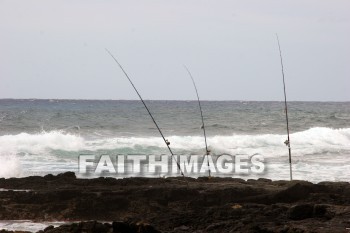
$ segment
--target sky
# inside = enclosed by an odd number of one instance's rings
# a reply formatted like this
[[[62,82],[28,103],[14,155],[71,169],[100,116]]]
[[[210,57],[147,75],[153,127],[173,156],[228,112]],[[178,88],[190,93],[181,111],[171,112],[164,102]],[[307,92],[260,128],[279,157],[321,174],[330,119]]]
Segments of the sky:
[[[200,97],[204,100],[243,100],[276,101],[283,100],[283,87],[276,35],[278,33],[282,49],[288,101],[350,101],[350,29],[350,1],[346,0],[169,0],[72,0],[0,0],[0,98],[88,99],[138,99],[138,97],[117,65],[106,52],[106,47],[114,54],[132,79],[144,99],[164,100],[195,100],[196,95],[190,79],[183,65],[189,68],[196,82]]]

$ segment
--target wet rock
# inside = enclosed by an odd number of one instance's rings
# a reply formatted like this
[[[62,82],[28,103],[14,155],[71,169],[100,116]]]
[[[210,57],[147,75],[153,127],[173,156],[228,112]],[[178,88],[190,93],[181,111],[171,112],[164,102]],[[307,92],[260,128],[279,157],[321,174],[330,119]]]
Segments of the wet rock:
[[[51,225],[47,227],[46,227],[43,232],[47,232],[54,229],[55,227]]]

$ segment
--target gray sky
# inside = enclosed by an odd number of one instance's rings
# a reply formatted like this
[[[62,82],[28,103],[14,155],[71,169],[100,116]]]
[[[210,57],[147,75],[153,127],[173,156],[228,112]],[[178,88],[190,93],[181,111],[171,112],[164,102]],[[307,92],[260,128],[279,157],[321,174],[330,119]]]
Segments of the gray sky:
[[[120,61],[145,99],[168,99],[187,100],[196,98],[192,83],[182,65],[187,64],[197,82],[200,98],[208,100],[283,100],[283,93],[280,66],[275,34],[279,34],[283,54],[289,100],[342,101],[350,101],[350,29],[350,0],[241,0],[237,1],[211,0],[158,0],[93,1],[89,0],[0,0],[0,98],[46,98],[93,99],[138,99],[130,85],[114,62],[103,48],[108,48]]]

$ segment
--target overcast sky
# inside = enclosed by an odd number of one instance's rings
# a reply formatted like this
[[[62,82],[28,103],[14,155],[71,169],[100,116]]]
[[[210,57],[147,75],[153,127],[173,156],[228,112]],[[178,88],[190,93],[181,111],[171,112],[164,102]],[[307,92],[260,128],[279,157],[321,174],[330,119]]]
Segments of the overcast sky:
[[[106,47],[117,57],[126,70],[145,99],[163,99],[190,100],[196,98],[192,83],[182,65],[187,65],[195,78],[201,99],[209,100],[283,100],[283,90],[279,57],[275,34],[279,34],[283,54],[286,78],[288,100],[324,101],[350,101],[350,0],[242,0],[236,1],[213,0],[209,1],[201,0],[127,0],[123,1],[101,0],[0,0],[0,98],[53,98],[76,99],[137,99],[137,96],[123,74],[105,50]]]

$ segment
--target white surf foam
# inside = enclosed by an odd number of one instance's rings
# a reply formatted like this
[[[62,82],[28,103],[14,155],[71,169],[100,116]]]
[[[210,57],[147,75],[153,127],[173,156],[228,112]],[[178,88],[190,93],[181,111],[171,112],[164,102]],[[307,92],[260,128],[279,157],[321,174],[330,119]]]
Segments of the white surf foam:
[[[0,177],[8,178],[13,177],[17,177],[21,175],[21,165],[19,160],[15,155],[13,156],[0,156],[1,160],[0,167]]]
[[[23,133],[16,135],[8,135],[0,136],[0,155],[6,156],[21,153],[39,154],[47,152],[51,150],[74,151],[75,152],[83,150],[95,151],[100,150],[111,150],[121,148],[137,148],[142,149],[148,147],[164,149],[165,145],[160,137],[124,137],[104,138],[89,140],[77,135],[66,133],[62,131],[53,131],[34,134]],[[286,135],[271,134],[249,135],[234,134],[230,136],[214,136],[208,138],[208,143],[215,154],[226,153],[231,153],[236,154],[245,153],[249,154],[259,153],[267,156],[286,155],[286,147],[283,142],[287,139]],[[317,127],[308,130],[291,134],[291,145],[296,155],[319,154],[330,152],[338,152],[342,150],[350,150],[350,128],[336,129]],[[204,141],[202,136],[170,136],[166,138],[171,142],[171,147],[176,150],[188,152],[200,150],[204,147]]]
[[[8,135],[0,136],[0,156],[2,160],[0,164],[0,177],[11,177],[24,175],[24,170],[29,170],[33,172],[39,172],[44,169],[52,172],[76,169],[77,163],[77,155],[82,151],[89,151],[98,155],[103,151],[109,153],[119,153],[124,154],[131,153],[144,153],[153,154],[169,153],[161,137],[122,137],[100,138],[91,139],[61,131],[52,131],[35,134],[22,133],[17,135]],[[291,141],[293,158],[299,171],[306,171],[300,175],[315,180],[314,173],[309,177],[307,170],[310,169],[316,171],[321,167],[328,167],[328,172],[323,170],[322,177],[326,177],[328,173],[333,176],[344,177],[349,174],[339,171],[344,169],[343,164],[350,163],[350,128],[336,129],[321,127],[317,127],[291,134]],[[213,154],[228,153],[232,155],[243,154],[261,154],[266,158],[275,161],[284,161],[288,155],[287,147],[283,143],[287,139],[287,135],[272,134],[250,135],[233,134],[229,136],[214,136],[208,138],[208,143]],[[198,154],[203,153],[205,145],[202,136],[168,136],[169,141],[174,152],[178,154]],[[282,169],[277,167],[274,173]],[[320,163],[328,164],[326,166],[320,165]],[[69,156],[73,158],[67,160]],[[317,165],[313,164],[317,160]]]
[[[0,220],[0,229],[11,231],[23,231],[36,232],[42,230],[51,225],[55,227],[57,227],[66,223],[67,222],[33,222],[29,220]]]
[[[77,151],[84,148],[84,139],[78,136],[70,134],[67,134],[62,131],[53,131],[49,132],[44,132],[36,134],[21,133],[16,135],[5,135],[0,137],[0,154],[4,154],[8,153],[19,152],[38,153],[43,152],[48,149],[58,150],[59,149],[70,151]]]

